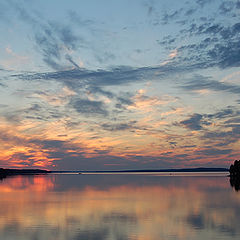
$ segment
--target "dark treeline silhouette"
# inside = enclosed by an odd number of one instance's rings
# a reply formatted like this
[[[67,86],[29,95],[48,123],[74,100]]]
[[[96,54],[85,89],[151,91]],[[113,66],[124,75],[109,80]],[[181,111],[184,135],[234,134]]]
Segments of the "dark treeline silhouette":
[[[230,176],[236,176],[240,177],[240,160],[235,160],[233,165],[232,163],[229,170],[230,173]]]
[[[235,160],[233,165],[232,163],[229,170],[230,174],[230,183],[232,187],[234,187],[235,190],[238,191],[240,190],[240,160]]]
[[[20,175],[29,175],[42,174],[46,174],[50,172],[46,170],[34,169],[8,169],[0,168],[0,180],[1,180],[7,177],[7,176]]]

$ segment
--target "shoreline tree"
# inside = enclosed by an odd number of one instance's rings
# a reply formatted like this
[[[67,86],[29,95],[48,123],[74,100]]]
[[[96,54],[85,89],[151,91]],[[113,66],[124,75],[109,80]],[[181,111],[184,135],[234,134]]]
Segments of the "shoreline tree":
[[[240,160],[235,160],[233,165],[232,163],[229,170],[230,173],[230,176],[233,177],[240,177]]]
[[[234,187],[235,190],[238,191],[240,190],[240,160],[235,160],[233,165],[232,163],[229,170],[230,174],[230,183],[232,187]]]

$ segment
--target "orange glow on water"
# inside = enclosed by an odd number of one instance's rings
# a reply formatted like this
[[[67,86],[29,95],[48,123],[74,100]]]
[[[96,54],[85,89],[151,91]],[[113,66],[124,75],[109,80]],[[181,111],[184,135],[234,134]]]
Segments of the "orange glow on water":
[[[126,185],[114,186],[103,189],[86,185],[82,189],[72,188],[62,191],[55,191],[56,183],[54,176],[37,176],[33,177],[16,177],[8,179],[0,184],[2,216],[7,216],[5,219],[0,217],[0,231],[5,228],[6,224],[13,221],[17,222],[22,229],[45,225],[46,234],[52,234],[48,228],[58,228],[59,234],[63,234],[68,228],[72,229],[70,234],[74,234],[81,225],[81,231],[93,230],[104,227],[113,228],[117,231],[121,231],[131,238],[138,239],[147,239],[151,240],[164,239],[170,236],[175,236],[179,239],[185,239],[190,237],[195,239],[195,232],[191,230],[191,226],[186,221],[190,218],[196,216],[201,216],[202,221],[217,225],[229,226],[229,219],[235,218],[234,209],[224,208],[204,208],[209,204],[217,203],[219,205],[223,204],[227,201],[236,201],[236,205],[240,203],[240,198],[235,198],[233,194],[227,195],[221,195],[221,192],[214,194],[210,200],[209,196],[212,192],[204,190],[210,188],[215,188],[217,183],[219,189],[228,189],[228,183],[224,179],[198,178],[187,178],[182,182],[177,185],[173,184],[166,186],[156,184],[150,185],[136,186]],[[75,179],[83,182],[82,175]],[[14,204],[17,198],[18,204]],[[116,230],[113,226],[118,226]]]
[[[43,193],[49,191],[54,188],[54,179],[49,179],[45,176],[33,176],[35,175],[27,177],[25,176],[18,176],[10,177],[9,181],[7,183],[3,182],[1,182],[0,188],[0,192],[16,192],[14,193],[19,194],[23,193],[24,194],[28,192],[41,192]]]

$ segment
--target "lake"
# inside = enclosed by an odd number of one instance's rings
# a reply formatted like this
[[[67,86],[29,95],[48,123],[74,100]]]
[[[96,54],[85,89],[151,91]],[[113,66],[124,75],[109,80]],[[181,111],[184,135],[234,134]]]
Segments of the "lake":
[[[240,239],[240,194],[231,187],[227,173],[171,174],[166,174],[56,174],[29,176],[13,176],[0,180],[0,240],[7,240],[113,240],[176,240],[181,239],[185,240]]]

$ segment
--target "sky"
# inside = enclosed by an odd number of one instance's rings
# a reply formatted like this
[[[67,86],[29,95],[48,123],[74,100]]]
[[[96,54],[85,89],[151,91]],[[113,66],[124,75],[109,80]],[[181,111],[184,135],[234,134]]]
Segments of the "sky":
[[[194,167],[228,167],[236,159],[240,159],[240,19],[240,0],[193,0],[186,1],[164,0],[87,0],[40,0],[0,0],[0,167],[39,168],[54,170],[94,170],[147,169]]]

